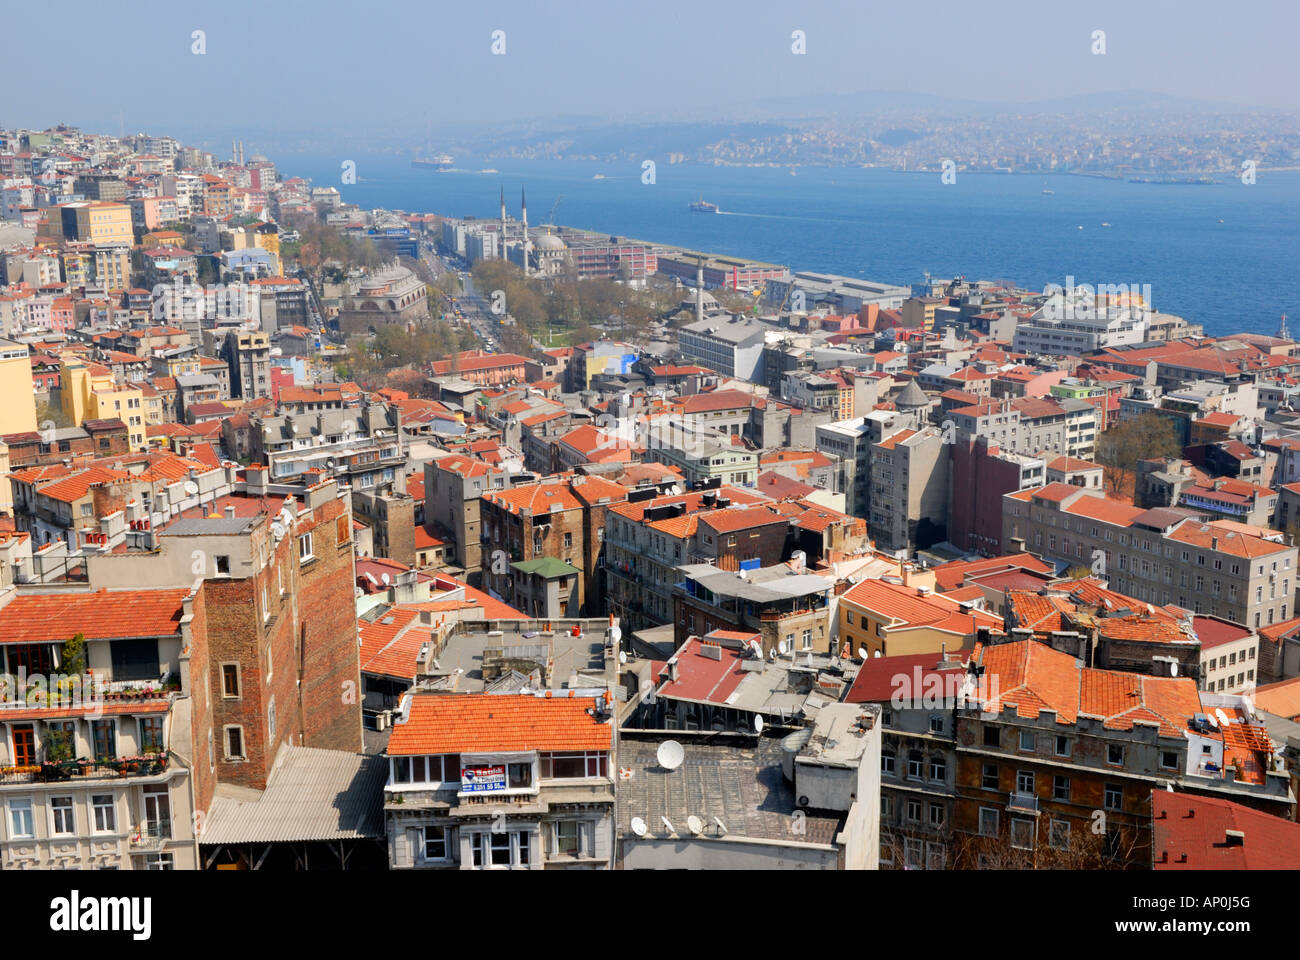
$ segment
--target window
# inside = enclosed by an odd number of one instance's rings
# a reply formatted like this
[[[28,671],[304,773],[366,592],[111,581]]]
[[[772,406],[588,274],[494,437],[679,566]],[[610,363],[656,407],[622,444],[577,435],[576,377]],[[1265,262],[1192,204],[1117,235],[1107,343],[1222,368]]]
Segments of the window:
[[[217,576],[228,576],[230,573],[230,556],[218,555],[215,558],[215,568]]]
[[[607,754],[600,752],[586,753],[544,753],[540,755],[540,778],[545,779],[578,779],[607,777]]]
[[[174,869],[174,862],[173,855],[169,853],[162,853],[158,854],[152,854],[146,857],[146,870],[154,870],[169,871]]]
[[[529,862],[529,833],[525,831],[504,831],[497,833],[472,833],[471,838],[471,850],[473,866],[479,868],[497,868],[515,866],[526,866]]]
[[[929,728],[931,733],[940,734],[944,734],[944,717],[941,715],[932,715],[929,719]]]
[[[945,813],[944,806],[939,803],[930,803],[928,809],[930,826],[941,827],[945,821]]]
[[[983,729],[983,742],[985,747],[1000,747],[1000,729],[993,726],[985,725]]]
[[[1068,737],[1058,735],[1055,739],[1055,752],[1057,756],[1064,757],[1070,756],[1071,749],[1070,745],[1070,741]]]
[[[923,775],[923,755],[918,751],[913,751],[909,753],[908,764],[908,779],[922,779]]]
[[[1071,785],[1070,778],[1061,776],[1054,776],[1053,781],[1053,799],[1060,801],[1069,801],[1071,797]]]
[[[895,753],[891,750],[882,751],[882,773],[891,776],[895,775],[895,768],[896,758]]]
[[[1106,784],[1104,790],[1104,808],[1112,810],[1120,810],[1122,807],[1122,785],[1114,784]]]
[[[305,562],[315,558],[312,549],[312,543],[311,532],[299,536],[298,540],[300,561]]]
[[[116,759],[116,721],[109,719],[91,720],[91,728],[94,756],[95,761]]]
[[[114,799],[112,795],[92,795],[93,828],[95,832],[116,832],[116,820]]]
[[[1111,744],[1107,744],[1107,763],[1114,765],[1122,765],[1124,762],[1124,747],[1119,745]]]
[[[1016,792],[1023,795],[1032,795],[1035,791],[1035,775],[1033,771],[1017,770],[1016,788]]]
[[[1011,823],[1010,837],[1012,846],[1021,849],[1033,849],[1034,843],[1034,821],[1022,818],[1012,818]]]
[[[336,522],[336,537],[337,545],[341,547],[346,543],[350,541],[350,529],[347,515],[339,517]]]
[[[226,731],[226,760],[245,760],[242,730],[242,726],[227,726]]]
[[[139,722],[140,746],[142,753],[164,753],[163,726],[163,717],[141,717]]]
[[[227,663],[221,665],[222,677],[222,689],[224,698],[240,698],[240,682],[239,665],[235,663]]]
[[[75,833],[75,820],[73,804],[73,799],[70,795],[50,798],[51,817],[52,821],[51,829],[52,835],[70,835]]]
[[[1177,760],[1178,760],[1177,753],[1173,751],[1162,751],[1160,762],[1162,768],[1169,769],[1176,769],[1178,765]]]
[[[581,823],[576,820],[557,821],[554,826],[554,854],[576,858],[581,855]]]
[[[427,861],[444,861],[449,859],[450,828],[442,826],[426,825],[424,829],[424,841],[423,858]]]
[[[982,770],[982,788],[989,790],[997,790],[999,786],[999,777],[997,765],[992,763],[984,763]]]
[[[1019,735],[1019,750],[1024,751],[1033,752],[1036,748],[1036,734],[1031,731],[1021,731]]]
[[[930,780],[942,782],[946,779],[946,763],[943,757],[932,757],[930,761]]]
[[[906,820],[910,822],[920,822],[921,818],[921,801],[909,799],[906,803]]]
[[[271,697],[268,706],[268,739],[273,742],[276,732],[276,714],[274,697]]]
[[[1069,850],[1070,826],[1068,821],[1052,819],[1050,823],[1049,832],[1049,843],[1052,848],[1062,850]]]
[[[979,807],[978,831],[981,836],[997,836],[999,828],[999,812],[996,808],[986,807]]]

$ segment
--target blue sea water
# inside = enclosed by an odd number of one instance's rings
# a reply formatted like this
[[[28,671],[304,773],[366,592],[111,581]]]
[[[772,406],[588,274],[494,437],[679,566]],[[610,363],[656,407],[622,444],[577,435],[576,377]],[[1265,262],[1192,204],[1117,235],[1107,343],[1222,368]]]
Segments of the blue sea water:
[[[1008,280],[1035,290],[1050,282],[1150,284],[1153,307],[1205,325],[1206,333],[1275,332],[1283,312],[1300,325],[1300,285],[1296,280],[1300,248],[1300,172],[1261,172],[1252,186],[1231,177],[1216,185],[1141,184],[1081,177],[957,173],[955,184],[944,184],[937,173],[916,174],[857,168],[756,168],[657,163],[654,184],[643,183],[641,163],[482,160],[460,157],[451,171],[415,168],[402,158],[354,156],[358,183],[341,184],[341,157],[284,153],[274,158],[283,176],[309,176],[317,186],[337,185],[347,203],[457,216],[497,217],[500,187],[505,184],[508,212],[518,217],[521,188],[527,189],[530,225],[552,222],[790,266],[896,283],[920,283],[926,270],[936,277]],[[686,205],[700,197],[720,205],[721,215],[692,213]]]

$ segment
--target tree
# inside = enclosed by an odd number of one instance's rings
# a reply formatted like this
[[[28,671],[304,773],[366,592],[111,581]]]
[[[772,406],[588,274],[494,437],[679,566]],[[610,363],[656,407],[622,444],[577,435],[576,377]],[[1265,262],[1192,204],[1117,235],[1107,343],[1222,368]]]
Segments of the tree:
[[[87,660],[84,633],[78,632],[64,644],[61,653],[61,670],[70,675],[77,675],[85,672],[87,665]]]
[[[1137,462],[1144,459],[1175,457],[1181,456],[1181,447],[1174,425],[1170,419],[1153,411],[1148,411],[1131,420],[1122,422],[1103,432],[1098,440],[1096,459],[1103,467],[1105,480],[1113,493],[1117,493],[1124,487],[1131,474],[1135,474]]]

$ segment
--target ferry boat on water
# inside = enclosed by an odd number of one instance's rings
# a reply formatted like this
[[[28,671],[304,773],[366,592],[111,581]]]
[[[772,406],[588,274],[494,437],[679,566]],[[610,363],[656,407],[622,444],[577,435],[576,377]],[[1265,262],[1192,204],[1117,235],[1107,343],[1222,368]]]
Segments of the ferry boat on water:
[[[450,155],[444,154],[440,154],[435,156],[426,158],[417,158],[412,161],[412,166],[420,168],[445,169],[450,167],[454,164],[454,160]]]
[[[710,213],[718,213],[720,208],[714,203],[703,201],[701,194],[700,199],[689,204],[689,209],[695,212]]]

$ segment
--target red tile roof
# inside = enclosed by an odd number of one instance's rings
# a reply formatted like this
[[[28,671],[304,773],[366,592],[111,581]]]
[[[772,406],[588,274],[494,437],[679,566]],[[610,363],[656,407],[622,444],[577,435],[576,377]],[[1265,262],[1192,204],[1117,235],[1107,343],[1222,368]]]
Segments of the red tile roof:
[[[183,599],[190,594],[188,589],[162,589],[160,590],[100,591],[93,593],[62,593],[18,596],[0,610],[0,643],[64,642],[80,631],[88,640],[179,636]]]
[[[426,693],[413,695],[407,721],[394,724],[386,753],[395,756],[451,754],[509,751],[608,751],[611,747],[612,725],[599,722],[586,712],[597,702],[590,697],[481,694],[452,696]]]
[[[1248,869],[1293,870],[1300,868],[1300,824],[1220,798],[1156,789],[1152,793],[1153,859],[1155,870],[1239,870]],[[1229,842],[1228,831],[1236,831],[1243,835],[1241,842]]]

